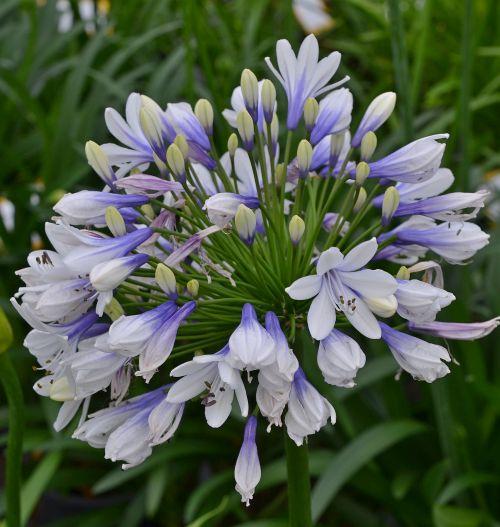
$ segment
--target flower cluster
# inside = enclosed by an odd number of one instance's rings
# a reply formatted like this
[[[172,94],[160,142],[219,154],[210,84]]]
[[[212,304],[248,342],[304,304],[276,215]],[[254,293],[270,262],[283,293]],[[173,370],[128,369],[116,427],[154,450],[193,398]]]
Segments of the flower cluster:
[[[488,235],[470,221],[484,204],[487,192],[443,194],[453,184],[453,174],[441,165],[447,134],[424,137],[374,161],[378,130],[389,118],[395,106],[395,93],[383,93],[374,99],[351,136],[352,93],[343,85],[348,79],[330,83],[341,61],[337,51],[320,60],[317,40],[311,35],[304,40],[297,55],[285,39],[276,43],[277,67],[267,58],[266,62],[287,96],[287,117],[280,121],[275,85],[268,79],[259,81],[250,70],[244,70],[223,116],[234,130],[227,142],[227,152],[219,156],[214,139],[214,111],[209,101],[169,103],[165,109],[146,96],[134,92],[127,100],[125,118],[109,107],[105,112],[105,122],[116,143],[85,145],[88,162],[105,184],[101,191],[86,190],[66,195],[53,207],[57,215],[45,228],[53,250],[36,250],[28,256],[28,267],[17,272],[24,284],[11,302],[32,328],[24,342],[44,373],[34,386],[35,392],[62,403],[54,428],[61,430],[80,412],[80,419],[73,436],[105,451],[106,458],[124,461],[124,467],[136,466],[150,455],[153,446],[169,440],[180,425],[186,403],[200,400],[209,427],[221,427],[233,412],[247,418],[241,450],[235,466],[236,488],[247,505],[261,476],[256,438],[258,420],[284,428],[298,446],[336,417],[333,407],[308,380],[302,360],[308,333],[317,342],[317,365],[327,384],[348,388],[354,386],[358,370],[364,366],[363,338],[384,340],[400,367],[415,378],[431,382],[449,373],[450,356],[446,347],[420,339],[409,332],[451,339],[474,339],[489,334],[499,323],[499,319],[470,324],[434,321],[439,312],[456,298],[444,288],[440,263],[424,259],[428,253],[451,263],[465,263],[488,242]],[[109,402],[102,408],[103,393]]]

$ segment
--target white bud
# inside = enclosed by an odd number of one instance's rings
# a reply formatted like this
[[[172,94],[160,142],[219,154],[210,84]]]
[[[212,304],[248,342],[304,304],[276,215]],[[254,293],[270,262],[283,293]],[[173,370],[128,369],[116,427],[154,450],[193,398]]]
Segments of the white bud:
[[[361,187],[364,183],[369,175],[370,171],[370,167],[369,166],[366,162],[362,161],[358,163],[356,167],[356,171],[355,182],[358,187]]]
[[[363,138],[368,131],[376,131],[391,115],[394,109],[396,101],[396,94],[393,92],[386,92],[376,97],[370,104],[367,109],[351,142],[352,146],[356,148],[360,145]]]
[[[183,155],[179,147],[173,142],[167,149],[167,162],[170,169],[173,173],[176,178],[182,181],[185,176],[185,160]]]
[[[176,285],[176,279],[174,274],[172,270],[164,264],[162,263],[157,265],[155,272],[155,280],[159,287],[170,297],[175,297],[177,292]]]
[[[303,219],[297,215],[294,215],[291,219],[289,223],[289,232],[290,238],[293,244],[297,245],[301,239],[305,231],[305,223]]]
[[[143,131],[146,138],[150,144],[158,146],[162,144],[162,140],[161,125],[159,121],[158,116],[150,107],[143,106],[140,110],[139,115],[140,126]]]
[[[106,224],[109,229],[114,236],[122,236],[126,234],[126,229],[125,222],[122,215],[116,208],[112,206],[107,206],[105,213],[105,218]]]
[[[174,142],[174,144],[179,148],[185,160],[188,156],[189,150],[189,147],[186,138],[183,134],[179,134],[175,137]]]
[[[114,181],[115,177],[114,173],[110,166],[108,158],[102,147],[93,141],[87,141],[85,148],[85,153],[89,164],[92,168],[106,183],[110,184]]]
[[[254,144],[254,123],[248,111],[244,110],[237,115],[237,128],[243,143],[243,147],[248,151],[252,151]]]
[[[242,73],[240,82],[242,93],[246,108],[252,117],[254,121],[257,121],[258,111],[259,92],[257,76],[249,69],[244,69]]]
[[[306,128],[309,132],[313,128],[317,118],[319,111],[319,104],[315,98],[309,97],[306,101],[304,105],[304,120]]]
[[[228,151],[231,157],[234,157],[236,151],[238,147],[238,138],[236,134],[232,132],[228,139],[227,145]]]
[[[55,401],[62,402],[70,401],[75,399],[75,392],[74,387],[71,386],[68,378],[66,376],[56,379],[50,386],[49,395],[50,399]]]
[[[212,135],[213,129],[214,114],[212,104],[206,99],[199,99],[195,105],[194,112],[200,123],[208,135]]]
[[[104,312],[113,322],[125,314],[123,309],[121,305],[116,298],[113,297],[110,301],[105,307]]]
[[[358,197],[355,204],[353,208],[353,213],[357,213],[365,203],[367,198],[367,193],[364,187],[360,187],[359,190]]]
[[[241,239],[246,243],[250,245],[252,243],[255,236],[256,226],[256,216],[254,212],[249,208],[243,204],[240,204],[237,209],[234,220],[236,229]]]
[[[187,281],[186,288],[187,292],[192,298],[196,298],[198,296],[199,288],[199,284],[198,280],[194,279]]]
[[[390,222],[399,205],[400,196],[398,190],[392,186],[387,188],[384,194],[383,202],[382,207],[382,225],[387,226]]]
[[[384,318],[388,318],[394,315],[397,309],[398,304],[395,295],[390,295],[389,297],[381,298],[364,298],[364,300],[368,305],[371,310],[378,316]]]
[[[272,122],[273,116],[275,112],[276,100],[276,90],[274,84],[270,80],[265,79],[262,84],[261,94],[262,106],[265,120],[269,123]]]
[[[297,150],[297,160],[301,178],[302,177],[306,177],[309,172],[313,152],[311,144],[306,140],[304,139],[300,141]]]
[[[410,272],[406,266],[401,266],[397,273],[396,278],[402,280],[409,280],[411,275],[410,276]]]

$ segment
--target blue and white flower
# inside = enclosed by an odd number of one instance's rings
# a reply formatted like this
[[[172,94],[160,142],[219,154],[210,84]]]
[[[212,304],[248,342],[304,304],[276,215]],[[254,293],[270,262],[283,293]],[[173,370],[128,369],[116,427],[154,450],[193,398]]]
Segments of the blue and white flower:
[[[243,441],[235,466],[234,475],[236,483],[235,489],[241,494],[241,501],[249,505],[254,493],[255,489],[261,478],[261,470],[255,438],[257,425],[257,420],[254,415],[248,418],[245,428]]]

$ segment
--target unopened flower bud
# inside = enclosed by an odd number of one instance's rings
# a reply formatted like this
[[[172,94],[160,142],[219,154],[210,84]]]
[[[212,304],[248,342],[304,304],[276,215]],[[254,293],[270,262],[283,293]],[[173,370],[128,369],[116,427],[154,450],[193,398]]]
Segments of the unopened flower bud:
[[[174,144],[179,148],[185,160],[188,156],[189,150],[189,147],[186,138],[183,134],[179,134],[175,137],[174,142]]]
[[[393,294],[388,297],[380,298],[364,298],[370,309],[377,315],[383,318],[388,318],[394,315],[397,309],[398,305],[396,297]]]
[[[409,280],[410,278],[410,273],[407,267],[405,266],[401,266],[397,273],[396,278],[402,280]]]
[[[305,229],[305,223],[303,219],[298,215],[294,215],[291,219],[289,223],[289,234],[293,245],[297,245],[301,239],[304,233]]]
[[[185,160],[183,155],[179,147],[173,142],[167,149],[167,162],[170,169],[174,175],[177,179],[183,181],[185,177]]]
[[[141,128],[147,140],[153,148],[157,148],[162,144],[162,140],[161,125],[158,118],[157,114],[150,108],[146,106],[142,106],[139,113],[139,119]]]
[[[400,199],[398,190],[392,186],[387,188],[384,194],[383,202],[382,207],[382,225],[387,226],[390,222],[399,205],[399,199]]]
[[[305,178],[309,172],[313,152],[311,144],[306,140],[304,139],[300,141],[297,150],[297,160],[299,169],[300,177]]]
[[[194,112],[198,120],[208,135],[212,135],[213,131],[213,127],[214,115],[213,108],[210,102],[206,99],[199,99],[195,105]]]
[[[368,131],[364,136],[361,142],[361,159],[364,161],[369,161],[371,158],[377,146],[377,135],[372,131]]]
[[[264,118],[267,123],[271,123],[275,112],[276,100],[276,90],[274,85],[269,79],[265,79],[262,84],[261,94],[262,106],[263,110]]]
[[[254,122],[257,122],[258,116],[258,110],[259,92],[257,76],[249,69],[244,69],[241,75],[240,83],[245,106],[252,118]]]
[[[236,134],[232,132],[228,139],[227,146],[230,157],[234,157],[236,150],[238,147],[238,138]]]
[[[198,280],[194,279],[191,280],[186,283],[186,288],[187,292],[192,298],[196,298],[198,296],[199,288],[199,284]]]
[[[305,125],[307,130],[311,131],[316,121],[319,111],[319,104],[315,98],[309,97],[306,101],[304,105],[304,113],[303,111]]]
[[[87,141],[85,148],[85,153],[89,164],[96,173],[110,186],[116,178],[114,173],[110,165],[109,160],[102,147],[93,141]]]
[[[277,185],[280,186],[283,184],[286,178],[286,171],[285,167],[283,163],[279,163],[276,167],[275,171],[276,181]]]
[[[237,128],[243,143],[243,147],[248,151],[252,150],[254,146],[254,123],[251,116],[248,111],[242,110],[237,116]]]
[[[140,207],[141,211],[148,219],[153,220],[155,217],[156,216],[154,210],[152,206],[148,203],[148,204],[143,205]]]
[[[371,102],[366,111],[351,142],[352,147],[356,148],[360,145],[363,138],[368,131],[376,131],[391,115],[394,109],[396,101],[396,94],[392,92],[387,92],[378,96]]]
[[[250,245],[253,241],[255,236],[256,226],[256,216],[254,212],[249,208],[243,204],[240,204],[236,212],[234,220],[236,229],[240,238],[247,244]]]
[[[358,163],[356,167],[356,171],[355,182],[358,187],[361,187],[364,183],[369,175],[370,171],[370,167],[369,166],[366,162],[362,161]]]
[[[357,213],[365,203],[367,198],[367,193],[364,187],[360,187],[359,190],[358,196],[355,204],[353,208],[353,213]]]
[[[174,274],[172,270],[164,264],[162,263],[157,265],[155,272],[155,280],[159,287],[170,297],[176,297],[177,293],[176,284],[176,279]]]
[[[71,385],[68,378],[66,376],[56,379],[50,386],[49,395],[50,399],[55,401],[62,402],[70,401],[75,399],[75,393],[74,389]]]
[[[122,215],[116,208],[112,206],[107,206],[105,213],[105,218],[106,224],[113,236],[122,236],[126,234],[126,229],[125,222]]]
[[[334,168],[336,165],[343,148],[345,140],[345,133],[339,133],[331,136],[330,146],[330,150],[329,163],[330,167]]]
[[[117,320],[119,318],[124,315],[124,311],[121,305],[117,299],[113,297],[110,302],[106,305],[104,309],[104,313],[113,321]]]
[[[270,127],[271,131],[271,145],[272,143],[274,150],[276,146],[278,141],[279,127],[279,120],[276,114],[275,113],[272,119]]]

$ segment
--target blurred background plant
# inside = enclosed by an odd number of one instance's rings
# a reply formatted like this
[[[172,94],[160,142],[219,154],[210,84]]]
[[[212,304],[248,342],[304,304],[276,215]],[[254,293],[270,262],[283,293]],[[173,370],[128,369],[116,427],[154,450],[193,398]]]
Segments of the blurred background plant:
[[[188,415],[173,442],[158,449],[145,464],[125,472],[102,459],[102,453],[51,430],[56,405],[32,393],[34,361],[21,344],[25,329],[10,309],[8,299],[19,285],[13,271],[23,266],[28,250],[44,246],[43,222],[64,190],[96,186],[82,150],[86,140],[106,141],[103,111],[108,105],[122,110],[128,92],[140,91],[161,102],[207,98],[221,111],[226,105],[244,67],[252,68],[259,77],[269,76],[262,58],[273,53],[277,38],[287,38],[295,45],[317,23],[323,55],[334,49],[343,52],[342,74],[349,73],[359,116],[370,100],[379,93],[397,88],[399,113],[393,118],[381,146],[387,152],[409,139],[447,130],[451,133],[445,164],[454,170],[461,191],[483,186],[493,189],[492,200],[483,221],[493,237],[472,265],[446,274],[448,290],[461,292],[449,316],[462,322],[500,314],[498,258],[500,251],[498,231],[500,164],[498,125],[500,94],[500,4],[495,0],[320,0],[243,0],[129,0],[125,1],[3,0],[0,5],[0,267],[0,300],[13,325],[16,341],[9,353],[22,383],[26,403],[21,514],[23,526],[220,526],[273,527],[287,525],[283,517],[286,502],[285,465],[279,432],[260,439],[264,475],[251,508],[243,509],[233,488],[232,465],[239,448],[241,427],[232,419],[222,430],[198,429],[197,417]],[[448,377],[429,386],[403,377],[397,383],[395,362],[378,344],[367,350],[372,358],[359,376],[359,385],[353,390],[335,389],[314,378],[338,410],[338,425],[312,438],[313,512],[318,525],[475,527],[500,524],[500,460],[496,448],[500,442],[500,361],[494,335],[478,343],[458,343],[451,349],[460,366]],[[0,446],[7,441],[7,405],[2,397],[0,411]],[[224,122],[216,122],[221,149],[228,130]],[[5,514],[3,484],[0,499],[0,518]]]

